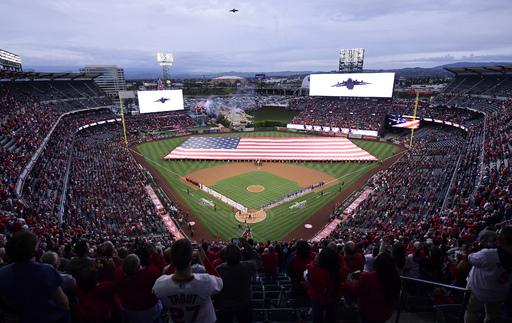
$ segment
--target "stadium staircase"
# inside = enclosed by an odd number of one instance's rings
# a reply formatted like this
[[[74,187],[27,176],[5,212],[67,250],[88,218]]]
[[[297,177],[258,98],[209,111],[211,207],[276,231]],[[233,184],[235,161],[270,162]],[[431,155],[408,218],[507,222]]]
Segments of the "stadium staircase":
[[[71,88],[80,96],[78,97],[84,98],[88,97],[88,96],[81,92],[74,86],[73,86],[71,82],[69,84],[70,88]]]
[[[420,323],[433,322],[459,322],[466,306],[470,291],[466,289],[425,280],[402,277],[402,289],[399,303],[395,312],[389,322],[416,322]],[[308,300],[294,298],[291,292],[291,280],[285,273],[279,273],[274,281],[268,280],[260,273],[253,279],[252,286],[253,323],[289,323],[296,322],[307,323],[312,322],[312,310]],[[337,308],[339,323],[356,323],[360,322],[356,303],[342,299],[338,304]]]
[[[105,94],[98,93],[94,91],[96,90],[87,83],[89,82],[84,82],[84,85],[93,93],[95,97],[99,97],[103,95]]]
[[[485,80],[485,78],[481,78],[480,80],[473,85],[471,86],[467,89],[462,92],[466,94],[468,93],[471,93],[472,90],[480,86]]]

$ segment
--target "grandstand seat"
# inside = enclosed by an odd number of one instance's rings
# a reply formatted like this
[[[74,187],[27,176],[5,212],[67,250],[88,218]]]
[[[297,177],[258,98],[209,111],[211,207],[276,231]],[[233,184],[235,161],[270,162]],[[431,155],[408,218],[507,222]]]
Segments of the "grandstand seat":
[[[253,291],[263,291],[263,285],[259,282],[252,282],[251,285]]]
[[[265,299],[265,293],[263,291],[259,291],[257,292],[253,292],[252,294],[252,298],[255,299]]]
[[[279,285],[275,284],[264,284],[263,287],[266,293],[267,292],[276,291],[280,291],[281,289],[281,287]]]
[[[265,302],[268,308],[269,307],[280,307],[283,303],[284,305],[284,296],[282,292],[280,291],[266,291],[265,294]]]
[[[252,320],[254,323],[267,322],[267,319],[266,310],[261,308],[254,308],[253,311]]]
[[[278,282],[289,282],[291,281],[289,277],[287,276],[278,276],[277,279]]]
[[[260,308],[265,308],[266,306],[265,301],[262,299],[254,299],[253,297],[251,304],[252,302],[253,308],[257,309],[256,308],[262,309]]]
[[[291,322],[296,322],[300,319],[296,310],[292,308],[279,308],[277,309],[268,309],[266,313],[267,315],[267,319],[269,323],[276,322]]]
[[[278,285],[286,289],[287,290],[289,290],[291,287],[291,281],[278,281]]]
[[[435,304],[434,309],[436,316],[436,322],[441,323],[453,322],[457,321],[460,317],[463,309],[461,304],[445,304],[441,305],[436,305]]]

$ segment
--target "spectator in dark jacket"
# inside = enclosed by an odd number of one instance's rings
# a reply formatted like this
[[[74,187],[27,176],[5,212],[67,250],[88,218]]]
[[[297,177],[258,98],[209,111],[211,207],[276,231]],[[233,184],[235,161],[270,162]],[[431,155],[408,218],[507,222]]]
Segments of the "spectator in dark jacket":
[[[76,243],[74,247],[74,251],[76,256],[71,259],[67,266],[66,271],[70,274],[77,280],[79,274],[81,270],[89,268],[94,265],[94,259],[89,257],[89,248],[88,244],[85,240],[81,240]]]
[[[36,247],[39,241],[34,234],[28,231],[17,231],[7,244],[6,251],[13,263],[0,268],[0,302],[7,305],[19,318],[19,323],[32,323],[69,322],[69,305],[68,300],[61,287],[63,281],[61,275],[51,266],[47,264],[41,264],[35,261]]]
[[[223,281],[223,288],[218,298],[218,306],[219,310],[218,323],[233,322],[234,317],[240,323],[252,322],[252,307],[251,302],[252,296],[251,281],[257,270],[261,265],[261,259],[259,255],[247,242],[244,238],[240,238],[240,246],[244,248],[244,253],[249,260],[241,261],[242,255],[239,247],[233,244],[228,245],[224,252],[224,256],[225,262],[218,266],[217,270]]]
[[[308,265],[306,277],[307,281],[307,290],[312,303],[313,313],[313,322],[316,323],[324,322],[323,318],[325,313],[326,322],[337,322],[336,313],[338,300],[342,297],[342,283],[341,278],[344,274],[339,262],[338,254],[331,248],[325,248],[316,256],[315,260]]]

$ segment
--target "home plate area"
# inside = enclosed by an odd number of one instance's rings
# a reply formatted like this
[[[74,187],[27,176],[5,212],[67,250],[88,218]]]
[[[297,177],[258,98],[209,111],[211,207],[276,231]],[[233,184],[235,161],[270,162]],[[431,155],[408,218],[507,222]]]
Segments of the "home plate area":
[[[240,222],[250,224],[252,224],[260,222],[266,219],[267,215],[265,211],[263,210],[250,210],[247,212],[237,211],[235,214],[235,218]]]

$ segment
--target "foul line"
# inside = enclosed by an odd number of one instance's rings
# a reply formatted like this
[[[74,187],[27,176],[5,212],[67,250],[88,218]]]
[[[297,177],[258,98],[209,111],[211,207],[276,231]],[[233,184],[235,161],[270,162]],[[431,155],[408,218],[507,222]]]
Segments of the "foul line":
[[[130,148],[127,148],[131,151],[139,156],[140,156],[151,163],[162,168],[166,171],[179,177],[181,177],[181,175],[168,169],[164,166],[157,162],[153,160],[138,152],[137,151]]]

